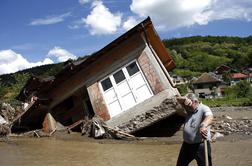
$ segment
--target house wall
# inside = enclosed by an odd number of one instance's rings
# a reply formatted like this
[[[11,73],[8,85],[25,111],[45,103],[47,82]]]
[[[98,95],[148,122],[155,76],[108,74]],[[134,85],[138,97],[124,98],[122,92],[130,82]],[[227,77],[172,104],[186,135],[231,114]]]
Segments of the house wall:
[[[97,114],[105,120],[109,120],[110,118],[108,111],[109,112],[102,94],[102,90],[99,85],[99,81],[116,70],[133,60],[136,59],[145,77],[151,88],[154,95],[155,95],[165,90],[169,95],[166,96],[171,96],[175,94],[174,90],[171,86],[169,82],[157,61],[147,45],[144,45],[144,49],[142,44],[139,44],[140,48],[137,48],[137,49],[130,52],[127,56],[125,55],[126,59],[120,59],[120,61],[114,61],[113,66],[109,66],[101,75],[96,74],[95,77],[97,79],[89,79],[93,81],[93,83],[90,82],[91,85],[88,88],[89,95],[94,109],[96,113]],[[127,44],[131,44],[133,43],[129,43]]]
[[[62,125],[66,126],[70,125],[75,122],[82,119],[85,115],[87,110],[84,110],[84,93],[81,93],[81,91],[77,91],[77,92],[73,94],[69,97],[54,107],[49,111],[53,117],[56,121],[61,123]]]
[[[164,72],[161,66],[159,66],[164,64],[160,64],[156,58],[158,58],[155,52],[147,45],[141,55],[138,59],[138,60],[142,67],[142,69],[144,72],[149,81],[150,86],[151,86],[154,93],[155,94],[156,94],[166,89],[170,93],[174,95],[178,93],[177,92],[176,89],[172,87],[167,77],[170,77],[170,78],[172,82],[172,79],[169,74],[166,70],[166,75]]]
[[[110,118],[110,117],[107,106],[106,105],[104,98],[103,98],[101,90],[100,90],[98,82],[95,82],[95,83],[88,87],[88,91],[93,108],[96,114],[104,120],[109,120]]]
[[[51,103],[50,107],[52,108],[60,102],[74,93],[85,86],[88,87],[90,86],[99,80],[106,76],[107,73],[111,73],[115,69],[119,67],[123,64],[129,62],[135,58],[144,48],[145,46],[141,38],[137,35],[130,37],[126,40],[127,42],[122,43],[119,45],[108,51],[101,56],[100,55],[99,60],[97,60],[83,69],[73,75],[69,78],[52,89],[51,88],[50,96],[49,97],[53,99],[53,103]]]
[[[213,91],[213,90],[208,89],[210,88],[204,88],[202,89],[195,89],[194,92],[196,95],[203,94],[207,95],[211,95]],[[221,90],[219,87],[215,89],[215,91],[217,94],[215,95],[220,96],[221,96]]]
[[[95,113],[105,120],[110,119],[109,113],[99,85],[99,81],[124,65],[130,62],[136,58],[154,94],[158,94],[164,90],[170,90],[171,94],[174,94],[174,90],[171,86],[155,57],[149,47],[148,47],[140,34],[137,34],[132,36],[113,48],[114,49],[109,50],[99,57],[99,59],[94,62],[87,67],[75,74],[71,77],[63,82],[53,89],[50,95],[54,100],[50,107],[52,108],[56,106],[61,101],[70,96],[77,91],[84,93],[81,89],[85,86],[87,89],[90,100]]]

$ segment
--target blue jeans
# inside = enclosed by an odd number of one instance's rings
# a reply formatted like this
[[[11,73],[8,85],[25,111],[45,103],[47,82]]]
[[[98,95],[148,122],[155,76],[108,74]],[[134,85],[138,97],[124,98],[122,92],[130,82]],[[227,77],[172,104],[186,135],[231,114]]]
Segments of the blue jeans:
[[[180,150],[179,156],[177,162],[177,166],[188,166],[191,161],[195,159],[197,162],[198,166],[205,166],[204,143],[205,142],[193,144],[189,144],[184,142],[183,143]],[[208,142],[207,140],[208,150],[208,156],[209,166],[212,166],[211,147],[209,140]]]

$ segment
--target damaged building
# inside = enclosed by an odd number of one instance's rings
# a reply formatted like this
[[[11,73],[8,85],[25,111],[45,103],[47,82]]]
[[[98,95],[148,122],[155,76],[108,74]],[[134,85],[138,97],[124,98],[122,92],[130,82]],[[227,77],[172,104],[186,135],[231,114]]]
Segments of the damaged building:
[[[12,125],[12,131],[16,132],[42,129],[46,132],[50,132],[56,128],[69,126],[77,124],[84,119],[96,116],[102,119],[106,124],[112,128],[118,128],[127,133],[140,134],[147,127],[155,129],[156,123],[165,123],[161,121],[171,116],[177,116],[175,108],[175,104],[172,98],[179,93],[173,83],[168,71],[172,70],[175,66],[173,61],[155,30],[149,17],[127,32],[94,54],[77,61],[71,62],[61,71],[53,77],[45,78],[32,77],[27,83],[20,93],[17,99],[30,104],[25,107],[25,111],[17,117]]]

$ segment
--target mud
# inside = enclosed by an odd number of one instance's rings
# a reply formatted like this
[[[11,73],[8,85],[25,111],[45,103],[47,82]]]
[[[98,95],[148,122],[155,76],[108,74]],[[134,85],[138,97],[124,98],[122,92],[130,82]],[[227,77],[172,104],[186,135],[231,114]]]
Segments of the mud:
[[[11,138],[0,141],[0,165],[3,166],[53,166],[106,166],[132,166],[175,166],[177,158],[182,141],[182,131],[180,130],[171,137],[162,137],[158,138],[154,137],[150,138],[135,140],[109,140],[111,139],[96,140],[92,138],[84,137],[78,133],[74,133],[66,135],[60,134],[56,134],[52,137],[40,138]],[[234,133],[217,139],[215,143],[212,143],[212,148],[213,164],[216,166],[247,166],[252,165],[252,160],[251,156],[252,152],[252,135],[243,135],[238,133]],[[214,111],[215,116],[221,116],[226,115],[231,117],[234,119],[252,119],[252,111],[246,110],[241,112],[231,111]],[[189,166],[196,166],[196,162],[194,160]]]
[[[151,166],[155,165],[160,166],[166,165],[167,166],[175,166],[181,143],[181,131],[171,138],[166,137],[164,138],[150,138],[146,139],[125,141],[121,140],[95,140],[91,138],[83,137],[78,134],[73,134],[66,136],[57,136],[53,138],[13,138],[0,142],[0,165],[7,166],[45,166],[43,165],[52,166],[66,166],[70,165],[75,166],[119,166],[128,166],[132,165],[139,166]],[[252,160],[251,156],[252,152],[252,137],[242,137],[242,139],[235,135],[231,135],[212,144],[213,160],[214,165],[245,166],[252,165]],[[190,165],[195,166],[197,162],[192,162]]]

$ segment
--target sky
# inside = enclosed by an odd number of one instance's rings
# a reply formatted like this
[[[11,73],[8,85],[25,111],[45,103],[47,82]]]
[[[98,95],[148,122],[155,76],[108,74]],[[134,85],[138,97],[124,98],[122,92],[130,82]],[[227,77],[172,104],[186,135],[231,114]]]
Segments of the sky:
[[[178,38],[199,35],[204,36],[208,35],[229,36],[237,36],[244,37],[252,35],[252,0],[0,0],[0,75],[14,72],[35,66],[54,63],[63,62],[69,59],[76,59],[100,50],[108,44],[138,23],[150,16],[158,33],[162,39]]]

